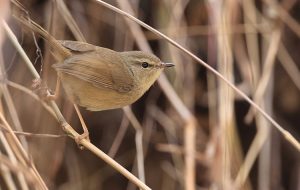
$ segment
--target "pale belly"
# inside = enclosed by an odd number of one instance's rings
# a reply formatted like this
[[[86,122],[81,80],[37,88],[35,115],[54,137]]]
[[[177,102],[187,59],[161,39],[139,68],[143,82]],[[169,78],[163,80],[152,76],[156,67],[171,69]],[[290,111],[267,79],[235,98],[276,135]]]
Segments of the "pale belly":
[[[73,102],[89,110],[93,111],[97,111],[113,109],[120,108],[129,105],[133,103],[142,96],[144,92],[140,92],[139,90],[134,90],[125,93],[121,93],[111,89],[103,87],[103,88],[96,87],[91,84],[87,82],[67,74],[60,74],[61,81],[64,89]]]

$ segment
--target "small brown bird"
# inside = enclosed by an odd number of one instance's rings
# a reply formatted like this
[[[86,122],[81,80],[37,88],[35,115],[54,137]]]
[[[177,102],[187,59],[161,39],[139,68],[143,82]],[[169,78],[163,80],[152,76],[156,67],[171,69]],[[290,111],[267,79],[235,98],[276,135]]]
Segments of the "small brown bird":
[[[52,49],[54,55],[59,63],[53,65],[57,72],[64,89],[73,102],[92,111],[97,111],[120,108],[133,103],[143,95],[157,79],[165,67],[171,67],[175,64],[161,62],[159,58],[152,54],[140,51],[117,52],[110,49],[105,48],[78,41],[61,41],[57,40],[35,22],[22,17],[17,19],[26,26],[39,34],[48,42]]]

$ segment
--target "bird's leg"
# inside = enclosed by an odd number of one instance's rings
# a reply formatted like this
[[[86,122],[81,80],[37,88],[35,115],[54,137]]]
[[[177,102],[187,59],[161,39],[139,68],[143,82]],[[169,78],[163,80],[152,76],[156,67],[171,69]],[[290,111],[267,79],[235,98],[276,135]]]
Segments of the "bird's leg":
[[[48,92],[47,94],[48,89],[47,85],[41,80],[43,79],[37,78],[33,80],[32,83],[31,87],[34,92],[42,99],[46,99],[44,98],[47,97]]]
[[[47,94],[46,99],[49,100],[56,100],[58,97],[60,93],[60,90],[61,82],[59,78],[60,77],[57,77],[56,86],[54,94]]]
[[[74,107],[78,116],[83,129],[83,133],[80,135],[76,137],[75,136],[75,141],[80,148],[82,149],[83,147],[81,146],[81,142],[83,139],[87,139],[85,140],[90,141],[89,136],[89,132],[87,127],[79,110],[78,106],[75,104],[74,103]]]
[[[40,98],[44,100],[55,100],[57,99],[60,92],[60,83],[61,83],[59,78],[57,78],[56,86],[54,94],[49,94],[48,91],[50,91],[45,83],[44,84],[40,78],[38,79],[34,79],[33,82],[32,86],[31,86],[33,90],[37,93]]]

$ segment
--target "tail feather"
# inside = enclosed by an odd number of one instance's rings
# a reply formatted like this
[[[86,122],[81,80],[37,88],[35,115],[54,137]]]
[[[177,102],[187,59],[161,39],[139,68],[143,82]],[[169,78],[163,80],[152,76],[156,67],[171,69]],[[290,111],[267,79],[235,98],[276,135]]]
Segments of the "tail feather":
[[[61,61],[65,59],[71,55],[71,53],[68,49],[61,45],[62,44],[51,35],[43,28],[38,24],[30,19],[28,19],[22,16],[21,17],[17,17],[15,16],[16,19],[25,26],[30,29],[37,33],[48,42],[53,51],[54,54],[57,59],[61,59],[58,61]]]

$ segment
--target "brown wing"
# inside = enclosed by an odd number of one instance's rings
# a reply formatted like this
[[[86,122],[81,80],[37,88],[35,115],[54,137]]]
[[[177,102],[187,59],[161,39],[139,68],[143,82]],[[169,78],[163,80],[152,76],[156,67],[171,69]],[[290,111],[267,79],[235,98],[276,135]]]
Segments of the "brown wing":
[[[96,50],[97,46],[83,42],[77,41],[62,40],[58,40],[59,43],[66,48],[72,51],[77,52],[88,52]]]
[[[101,47],[102,51],[95,51],[87,53],[82,54],[74,55],[67,59],[61,64],[54,64],[53,66],[57,71],[68,74],[86,81],[99,88],[108,88],[122,93],[129,92],[134,86],[134,82],[133,77],[131,73],[122,60],[117,55],[113,55],[117,52],[111,53],[114,51]]]

